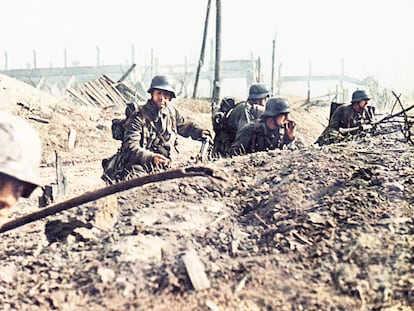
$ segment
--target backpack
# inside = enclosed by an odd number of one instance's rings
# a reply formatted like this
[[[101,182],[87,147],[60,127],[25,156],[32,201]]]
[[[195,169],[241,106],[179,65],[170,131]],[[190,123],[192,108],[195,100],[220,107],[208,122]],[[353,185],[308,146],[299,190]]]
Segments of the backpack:
[[[225,97],[221,100],[220,105],[218,111],[214,114],[213,121],[213,128],[215,132],[216,135],[224,128],[226,127],[226,121],[228,116],[233,109],[236,105],[235,98],[233,97]]]
[[[227,153],[231,143],[234,138],[231,134],[231,130],[228,125],[227,119],[231,112],[237,104],[234,97],[225,97],[221,100],[218,111],[213,115],[213,129],[215,133],[213,151],[213,155],[218,155],[225,156]]]
[[[135,102],[131,102],[126,105],[125,113],[126,117],[124,119],[116,118],[112,120],[111,130],[113,139],[123,141],[125,128],[125,123],[128,118],[136,111],[139,109],[139,104]]]

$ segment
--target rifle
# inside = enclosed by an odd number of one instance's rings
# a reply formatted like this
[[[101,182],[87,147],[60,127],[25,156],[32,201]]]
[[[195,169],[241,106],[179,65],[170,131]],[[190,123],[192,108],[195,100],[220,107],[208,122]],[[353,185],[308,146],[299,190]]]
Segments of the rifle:
[[[373,126],[372,124],[366,124],[358,126],[349,128],[339,128],[339,133],[345,135],[350,134],[354,135],[361,132],[370,130],[374,127]]]
[[[356,127],[348,128],[341,128],[339,129],[339,133],[343,135],[349,135],[347,134],[355,135],[365,133],[369,133],[374,136],[394,133],[395,132],[402,131],[402,127],[400,122],[387,122],[388,125],[384,126],[385,123],[381,123],[381,126],[379,123],[365,124]]]
[[[340,128],[339,133],[344,135],[349,134],[353,135],[364,132],[369,132],[374,135],[389,134],[394,132],[401,131],[406,139],[407,141],[414,142],[411,138],[411,129],[414,124],[414,116],[408,116],[407,112],[414,108],[414,105],[404,109],[398,97],[393,91],[393,95],[396,97],[402,108],[401,111],[384,117],[378,121],[368,124],[364,124],[356,127],[348,128]],[[403,120],[399,120],[395,118],[403,118]]]

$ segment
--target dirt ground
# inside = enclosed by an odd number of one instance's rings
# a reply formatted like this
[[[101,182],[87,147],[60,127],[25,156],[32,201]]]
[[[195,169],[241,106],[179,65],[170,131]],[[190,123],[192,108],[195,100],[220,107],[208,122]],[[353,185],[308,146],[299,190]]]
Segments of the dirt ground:
[[[292,116],[299,125],[298,134],[305,147],[298,150],[275,151],[196,163],[195,156],[200,147],[200,142],[182,138],[180,158],[175,167],[206,166],[226,180],[207,177],[190,177],[150,184],[101,199],[1,234],[0,302],[3,310],[342,310],[414,310],[414,146],[402,142],[401,135],[376,136],[323,147],[312,145],[326,124],[328,108],[319,106],[305,108],[300,99],[291,98]],[[0,91],[1,107],[24,117],[40,132],[44,147],[41,171],[45,185],[55,181],[55,152],[59,155],[68,184],[67,194],[61,200],[103,187],[101,161],[115,152],[121,143],[112,139],[110,129],[112,119],[121,115],[124,111],[74,105],[69,99],[56,99],[13,79],[0,75]],[[209,103],[201,101],[178,100],[176,104],[184,115],[207,127],[211,127]],[[10,219],[38,210],[39,188],[30,199],[20,201]],[[68,134],[76,129],[76,143],[73,149],[68,147]]]

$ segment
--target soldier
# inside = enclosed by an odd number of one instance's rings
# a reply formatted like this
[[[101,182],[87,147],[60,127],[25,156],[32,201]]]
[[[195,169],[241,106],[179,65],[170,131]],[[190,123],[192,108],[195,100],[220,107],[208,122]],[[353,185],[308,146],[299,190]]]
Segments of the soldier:
[[[251,122],[245,126],[238,132],[235,140],[230,149],[230,154],[235,155],[246,153],[250,153],[277,149],[281,149],[295,140],[295,133],[296,123],[289,119],[290,106],[287,100],[280,98],[270,98],[266,105],[265,111],[262,115],[261,119]]]
[[[364,90],[356,90],[352,95],[351,104],[339,106],[333,113],[328,126],[319,137],[316,143],[320,145],[332,143],[340,140],[344,137],[340,133],[340,129],[347,129],[359,127],[365,124],[371,124],[374,120],[374,116],[373,111],[368,105],[369,98]]]
[[[38,173],[41,157],[41,142],[35,130],[25,121],[9,113],[2,111],[0,114],[0,141],[2,148],[0,148],[0,224],[3,223],[20,197],[28,198],[36,187],[40,185]]]
[[[267,101],[271,94],[269,88],[264,84],[252,84],[249,89],[249,95],[247,101],[238,103],[233,109],[226,113],[225,118],[222,122],[223,123],[220,127],[219,133],[217,133],[214,141],[214,146],[213,153],[217,155],[226,156],[228,153],[229,149],[235,138],[237,133],[240,129],[251,121],[259,119],[263,112]]]
[[[151,93],[151,98],[128,117],[125,123],[125,130],[123,136],[122,146],[116,155],[109,159],[103,160],[104,174],[103,179],[110,183],[117,181],[134,177],[149,173],[155,170],[164,169],[168,167],[173,159],[175,154],[178,153],[177,146],[177,135],[199,139],[210,134],[209,130],[204,129],[191,122],[186,122],[175,107],[171,104],[171,100],[176,97],[174,85],[170,77],[162,75],[158,75],[153,77],[148,93]]]

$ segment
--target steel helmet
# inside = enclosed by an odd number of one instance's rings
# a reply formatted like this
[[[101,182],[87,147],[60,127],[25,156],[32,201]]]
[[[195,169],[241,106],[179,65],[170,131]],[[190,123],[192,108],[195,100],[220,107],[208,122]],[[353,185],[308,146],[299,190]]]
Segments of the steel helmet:
[[[269,88],[264,84],[252,84],[250,87],[249,91],[249,95],[248,100],[261,99],[271,96]]]
[[[366,101],[370,100],[370,99],[364,90],[357,90],[352,94],[352,98],[351,103],[358,103],[363,100],[367,100]]]
[[[2,147],[0,149],[0,173],[10,176],[20,181],[24,182],[25,187],[23,191],[22,196],[27,198],[37,186],[41,185],[38,172],[41,158],[41,141],[36,131],[23,119],[4,111],[0,111],[0,143]]]
[[[282,98],[270,98],[266,104],[265,110],[262,116],[263,117],[276,117],[281,114],[284,113],[289,113],[290,111],[290,106],[287,100]]]
[[[171,78],[165,75],[155,75],[152,80],[150,87],[147,92],[151,94],[154,89],[164,90],[172,93],[172,98],[176,98],[175,89],[175,84]]]

